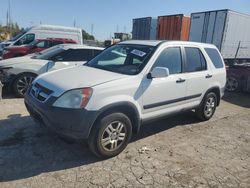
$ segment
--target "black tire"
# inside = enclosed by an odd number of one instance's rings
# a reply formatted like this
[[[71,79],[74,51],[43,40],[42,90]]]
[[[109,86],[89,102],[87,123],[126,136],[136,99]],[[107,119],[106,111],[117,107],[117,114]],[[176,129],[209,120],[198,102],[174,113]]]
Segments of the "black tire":
[[[13,83],[12,88],[13,86],[13,90],[16,96],[21,98],[22,96],[23,98],[28,88],[37,75],[36,75],[32,73],[24,73],[19,75],[18,75]]]
[[[113,157],[119,154],[125,149],[129,142],[131,138],[132,134],[132,125],[130,120],[125,114],[121,113],[113,113],[106,115],[101,118],[95,123],[88,140],[88,144],[90,149],[97,157],[104,158],[108,158]],[[118,128],[118,124],[121,123],[123,127],[120,131],[120,133],[115,134],[115,130],[112,134],[112,136],[109,136],[108,131],[108,127],[113,126],[111,127],[116,126],[116,122],[117,124],[116,132]],[[121,141],[117,141],[116,146],[117,144],[117,148],[113,150],[111,150],[113,145],[115,145],[113,141],[118,140],[119,140],[120,136],[120,134],[124,134],[124,139]],[[102,145],[102,140],[104,140],[107,139],[107,143],[106,147]],[[109,145],[110,147],[110,151],[108,151]],[[114,136],[114,140],[112,140],[113,138]],[[102,138],[107,137],[104,139]]]
[[[240,83],[236,77],[232,76],[228,76],[227,79],[226,87],[226,91],[232,92],[236,92],[239,91],[240,85]]]
[[[205,121],[209,120],[214,114],[216,110],[217,104],[218,99],[217,98],[216,94],[214,92],[210,92],[206,94],[201,104],[196,110],[196,114],[197,116],[200,120]]]

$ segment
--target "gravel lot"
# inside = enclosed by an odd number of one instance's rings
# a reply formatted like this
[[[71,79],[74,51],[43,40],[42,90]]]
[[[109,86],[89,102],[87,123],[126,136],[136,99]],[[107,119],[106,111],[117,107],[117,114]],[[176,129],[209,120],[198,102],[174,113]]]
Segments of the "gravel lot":
[[[23,99],[17,99],[11,98],[0,101],[0,187],[32,187],[36,188],[57,187],[174,187],[250,187],[250,94],[227,94],[221,104],[213,118],[207,122],[198,122],[192,112],[179,115],[144,125],[139,135],[135,136],[125,151],[117,157],[103,161],[101,161],[91,154],[86,144],[66,141],[62,140],[52,133],[39,127],[29,116],[23,104]]]

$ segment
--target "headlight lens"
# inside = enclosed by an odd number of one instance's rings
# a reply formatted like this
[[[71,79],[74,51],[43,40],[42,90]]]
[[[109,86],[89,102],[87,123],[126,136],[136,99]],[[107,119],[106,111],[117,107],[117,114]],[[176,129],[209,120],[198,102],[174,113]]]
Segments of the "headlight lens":
[[[65,108],[69,108],[78,109],[86,107],[91,96],[93,91],[92,88],[84,88],[82,89],[78,89],[69,91],[65,93],[60,97],[57,99],[53,105],[53,106],[58,107]]]

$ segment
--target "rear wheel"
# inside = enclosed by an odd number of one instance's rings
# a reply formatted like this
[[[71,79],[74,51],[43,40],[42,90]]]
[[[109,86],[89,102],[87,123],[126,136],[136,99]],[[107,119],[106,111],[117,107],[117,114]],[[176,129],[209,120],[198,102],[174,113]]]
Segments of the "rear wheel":
[[[238,90],[239,88],[239,84],[238,80],[234,77],[231,76],[227,78],[226,89],[226,90],[230,92],[234,92]]]
[[[200,106],[196,109],[196,113],[199,119],[203,120],[204,121],[209,120],[214,115],[216,108],[218,99],[217,98],[216,94],[213,92],[211,92],[207,94],[204,98]]]
[[[90,135],[88,142],[91,151],[99,157],[104,158],[114,157],[115,156],[122,152],[126,147],[130,140],[132,133],[132,127],[130,119],[124,114],[122,113],[113,113],[103,117],[98,121],[96,123]]]
[[[14,92],[17,97],[24,97],[25,94],[29,87],[32,83],[36,76],[35,74],[29,73],[25,73],[20,75],[18,75],[13,84],[13,88]]]

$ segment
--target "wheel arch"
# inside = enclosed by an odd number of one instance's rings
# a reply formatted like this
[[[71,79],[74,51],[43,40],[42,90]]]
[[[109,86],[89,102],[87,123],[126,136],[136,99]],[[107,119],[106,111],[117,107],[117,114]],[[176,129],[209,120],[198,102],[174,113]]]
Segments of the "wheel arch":
[[[89,134],[90,136],[90,134],[93,129],[95,124],[98,120],[106,115],[107,115],[114,112],[118,112],[123,113],[128,116],[129,119],[131,120],[133,133],[138,133],[140,129],[141,123],[141,121],[139,113],[135,105],[130,102],[119,102],[117,103],[111,104],[106,106],[102,108],[101,109],[96,118],[90,129]]]
[[[219,87],[217,86],[213,87],[211,87],[211,88],[207,90],[204,96],[205,97],[208,93],[213,92],[216,94],[217,100],[217,106],[221,105],[220,104],[221,96],[221,92]]]

